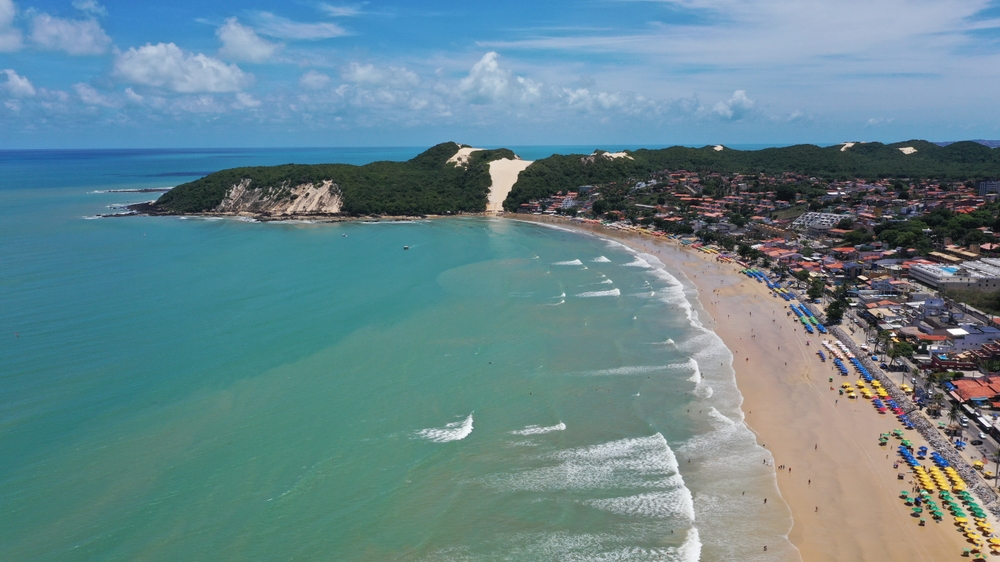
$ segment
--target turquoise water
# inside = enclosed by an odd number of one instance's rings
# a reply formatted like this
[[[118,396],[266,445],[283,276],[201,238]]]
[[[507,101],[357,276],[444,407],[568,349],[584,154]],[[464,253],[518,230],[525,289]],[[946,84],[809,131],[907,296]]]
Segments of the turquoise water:
[[[778,497],[773,475],[742,421],[728,350],[700,324],[694,292],[654,258],[593,237],[514,221],[471,218],[403,223],[306,224],[171,218],[91,218],[115,204],[157,195],[101,191],[173,185],[201,173],[235,165],[409,158],[418,148],[350,151],[0,152],[0,389],[0,560],[753,560],[766,543],[772,556],[796,556],[783,537],[791,524],[786,511],[761,512],[757,497]]]

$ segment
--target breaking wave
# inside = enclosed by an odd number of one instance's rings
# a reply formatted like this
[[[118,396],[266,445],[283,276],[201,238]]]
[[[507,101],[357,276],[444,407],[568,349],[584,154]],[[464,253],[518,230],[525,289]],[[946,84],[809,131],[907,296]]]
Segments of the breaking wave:
[[[415,432],[416,436],[423,438],[436,443],[443,443],[465,439],[473,430],[473,416],[471,413],[463,420],[447,424],[443,427],[439,428],[430,428],[419,430]]]
[[[617,297],[621,294],[619,288],[614,289],[605,291],[598,291],[586,292],[575,295],[577,297],[582,298],[605,297]]]
[[[562,421],[556,425],[543,427],[536,425],[530,425],[521,430],[512,431],[509,433],[516,435],[522,435],[522,436],[543,434],[558,431],[563,431],[566,429],[566,425]]]

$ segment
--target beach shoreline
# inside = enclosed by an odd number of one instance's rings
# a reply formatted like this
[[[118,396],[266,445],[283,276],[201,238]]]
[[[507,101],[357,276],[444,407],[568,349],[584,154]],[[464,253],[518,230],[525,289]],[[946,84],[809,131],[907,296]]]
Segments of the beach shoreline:
[[[821,340],[833,336],[808,336],[795,317],[788,314],[787,303],[770,295],[766,287],[738,273],[741,268],[685,247],[669,239],[613,230],[597,225],[551,217],[516,215],[507,219],[552,225],[617,241],[638,252],[654,255],[670,270],[679,272],[697,289],[699,305],[709,317],[700,319],[705,328],[715,331],[732,353],[737,386],[743,398],[744,421],[774,458],[775,475],[781,496],[791,511],[793,523],[788,537],[804,560],[858,560],[881,559],[940,560],[960,557],[964,548],[971,547],[948,516],[938,524],[929,518],[923,527],[899,497],[900,491],[912,488],[912,475],[903,464],[896,468],[895,440],[887,446],[878,446],[878,435],[901,426],[893,416],[878,415],[867,400],[850,400],[836,391],[843,382],[855,383],[856,376],[842,377],[815,355]],[[918,446],[927,443],[914,431],[905,435]]]

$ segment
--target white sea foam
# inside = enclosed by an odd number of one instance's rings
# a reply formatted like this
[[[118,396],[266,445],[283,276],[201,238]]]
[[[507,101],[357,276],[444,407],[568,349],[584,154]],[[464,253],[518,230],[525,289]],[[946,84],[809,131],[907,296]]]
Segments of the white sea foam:
[[[592,262],[597,263],[611,263],[611,260],[606,257],[602,255],[598,257],[591,260]]]
[[[529,435],[536,435],[559,431],[563,431],[566,429],[566,425],[562,422],[552,426],[546,426],[530,425],[521,430],[510,431],[511,434],[524,436]]]
[[[503,544],[497,544],[493,551],[503,552],[503,559],[520,560],[553,560],[579,562],[696,562],[700,555],[700,544],[697,533],[692,526],[688,531],[683,544],[679,546],[648,546],[651,541],[655,543],[661,539],[662,528],[642,530],[637,533],[613,533],[573,534],[565,532],[535,533],[519,533],[502,536]],[[465,562],[482,559],[463,549],[448,548],[434,553],[424,560],[439,562]],[[641,537],[649,534],[648,538]]]
[[[608,369],[588,371],[577,374],[588,376],[610,376],[633,375],[639,375],[675,369],[685,369],[690,368],[690,363],[680,363],[678,364],[672,364],[657,366],[626,366]]]
[[[689,523],[695,520],[693,499],[680,473],[677,458],[661,433],[645,437],[623,439],[586,447],[572,448],[541,455],[535,460],[551,464],[543,467],[495,475],[486,479],[489,485],[507,491],[524,491],[547,492],[562,490],[591,491],[599,492],[599,496],[579,501],[600,508],[641,517],[658,518],[670,517]],[[628,494],[619,498],[608,498],[608,492],[628,490]],[[645,489],[650,491],[636,495],[636,489]]]
[[[599,284],[612,284],[614,283],[613,280],[609,279],[605,279],[605,280],[600,282]]]
[[[629,496],[588,500],[583,503],[602,510],[622,515],[660,519],[667,519],[687,516],[684,511],[686,505],[683,488],[664,491],[658,491]]]
[[[707,399],[711,397],[714,392],[713,388],[706,383],[700,369],[698,362],[692,357],[689,362],[694,372],[692,376],[687,380],[695,383],[694,393],[698,398]]]
[[[586,292],[575,295],[577,297],[582,298],[605,297],[617,297],[621,294],[619,288],[603,291],[598,291]]]
[[[648,269],[653,267],[646,260],[636,255],[634,260],[632,262],[622,265],[628,267],[636,267]]]
[[[416,431],[414,435],[436,443],[443,443],[465,439],[473,430],[473,415],[469,414],[464,420],[449,423],[440,428],[429,428]]]
[[[583,264],[581,260],[575,259],[576,260],[556,262],[551,265],[566,266],[582,266]]]

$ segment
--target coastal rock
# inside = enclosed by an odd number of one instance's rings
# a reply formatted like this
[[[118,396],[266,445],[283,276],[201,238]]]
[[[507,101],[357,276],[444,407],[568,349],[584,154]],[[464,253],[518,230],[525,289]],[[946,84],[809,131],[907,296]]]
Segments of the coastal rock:
[[[329,179],[318,184],[308,183],[291,186],[289,182],[285,182],[276,188],[265,188],[253,187],[251,179],[244,179],[232,186],[215,211],[225,213],[282,216],[317,214],[335,214],[341,212],[342,196],[339,186]]]

